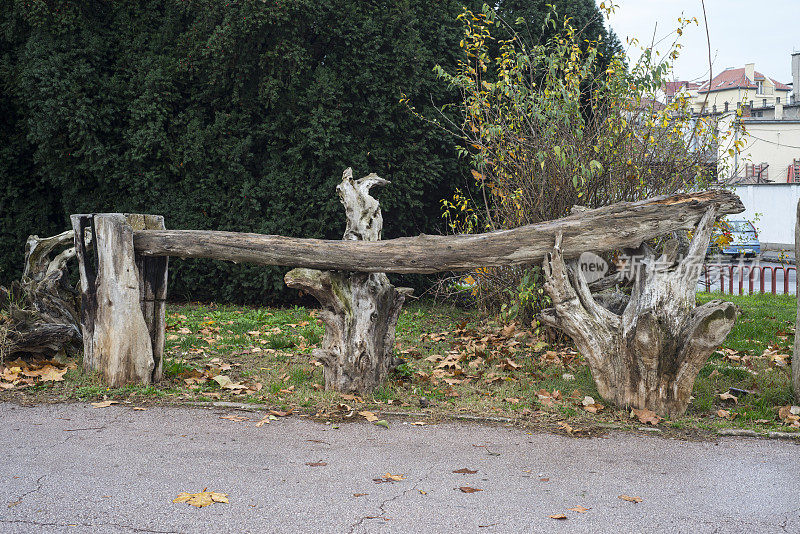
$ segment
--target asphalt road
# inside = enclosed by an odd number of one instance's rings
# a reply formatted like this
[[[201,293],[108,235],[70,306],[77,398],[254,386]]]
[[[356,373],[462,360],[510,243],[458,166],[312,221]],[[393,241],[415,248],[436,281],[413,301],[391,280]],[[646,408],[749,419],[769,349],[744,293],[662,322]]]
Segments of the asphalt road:
[[[406,420],[390,420],[389,430],[365,422],[342,424],[337,428],[297,417],[282,418],[258,428],[256,413],[184,408],[152,408],[135,412],[131,406],[95,408],[83,404],[28,406],[0,404],[3,431],[0,435],[0,531],[7,533],[155,532],[160,533],[262,533],[467,532],[630,533],[649,532],[689,533],[800,532],[800,476],[796,467],[800,444],[788,441],[728,438],[713,442],[687,442],[646,435],[614,433],[602,438],[573,438],[506,427],[450,423],[415,427]],[[198,508],[171,501],[181,492],[199,492],[205,488],[229,494],[230,503]],[[388,473],[405,477],[400,481],[375,483]],[[622,495],[641,497],[640,504],[618,499]],[[232,414],[246,418],[242,422],[220,418]],[[483,491],[465,494],[459,487],[472,487]],[[478,471],[474,474],[452,473],[461,468]],[[549,519],[549,515],[566,514],[567,520]],[[568,510],[579,505],[589,509],[583,513]]]

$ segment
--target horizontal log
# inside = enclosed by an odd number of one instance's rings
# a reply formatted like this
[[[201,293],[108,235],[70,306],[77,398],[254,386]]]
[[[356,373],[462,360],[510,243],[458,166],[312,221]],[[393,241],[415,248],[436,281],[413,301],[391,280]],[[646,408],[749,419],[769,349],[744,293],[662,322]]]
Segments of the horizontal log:
[[[466,270],[482,267],[516,266],[539,263],[552,248],[557,234],[563,234],[562,251],[566,259],[574,258],[586,251],[602,252],[626,247],[635,248],[646,240],[678,230],[693,230],[708,208],[715,205],[720,215],[739,213],[745,209],[737,195],[725,190],[710,190],[703,192],[656,197],[635,203],[623,202],[600,208],[584,211],[559,219],[512,229],[472,235],[436,236],[424,235],[379,241],[340,241],[298,238],[248,233],[195,230],[143,230],[134,232],[134,249],[141,255],[207,258],[237,262],[331,270],[402,273],[427,273]]]

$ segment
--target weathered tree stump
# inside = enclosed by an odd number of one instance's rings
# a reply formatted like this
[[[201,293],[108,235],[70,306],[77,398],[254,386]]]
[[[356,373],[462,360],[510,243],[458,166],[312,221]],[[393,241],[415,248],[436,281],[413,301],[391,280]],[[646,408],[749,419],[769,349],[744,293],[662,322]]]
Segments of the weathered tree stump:
[[[321,303],[320,317],[326,326],[321,348],[314,350],[314,355],[324,366],[325,387],[336,391],[366,393],[372,392],[384,381],[390,370],[402,361],[393,356],[396,323],[406,296],[411,293],[411,289],[393,287],[385,274],[341,271],[321,271],[299,267],[286,274],[285,281],[289,287],[300,289],[314,296]],[[344,171],[342,182],[336,188],[346,212],[347,224],[343,240],[376,241],[381,238],[382,216],[378,201],[369,195],[370,187],[390,183],[374,174],[353,181],[352,168]],[[360,265],[353,265],[353,269],[360,269]]]
[[[694,234],[686,256],[678,261],[677,246],[665,246],[665,253],[659,257],[646,246],[639,247],[643,257],[635,265],[632,292],[616,313],[602,306],[593,296],[580,270],[573,261],[569,267],[565,264],[561,249],[561,236],[557,237],[553,252],[543,265],[546,277],[545,289],[555,305],[541,314],[542,321],[567,333],[587,360],[600,395],[607,401],[617,405],[651,410],[663,416],[678,416],[686,411],[697,374],[708,358],[725,338],[734,324],[737,312],[734,304],[716,300],[696,308],[695,296],[697,283],[717,211],[711,206],[702,218]]]
[[[81,336],[78,317],[79,295],[68,283],[67,262],[76,255],[74,247],[66,248],[51,258],[56,249],[73,243],[73,231],[68,231],[52,237],[44,238],[34,235],[28,236],[25,253],[25,263],[21,280],[12,283],[9,289],[0,287],[0,308],[8,312],[8,323],[0,325],[0,356],[6,357],[19,353],[32,353],[49,357],[79,348]]]
[[[164,229],[163,216],[110,213],[109,214],[75,215],[71,217],[76,240],[82,295],[81,318],[84,346],[84,370],[98,371],[107,385],[116,386],[131,383],[148,384],[161,378],[162,359],[164,342],[164,302],[166,295],[167,258],[137,258],[133,244],[133,229]],[[90,227],[94,238],[94,258],[90,258],[83,234]]]

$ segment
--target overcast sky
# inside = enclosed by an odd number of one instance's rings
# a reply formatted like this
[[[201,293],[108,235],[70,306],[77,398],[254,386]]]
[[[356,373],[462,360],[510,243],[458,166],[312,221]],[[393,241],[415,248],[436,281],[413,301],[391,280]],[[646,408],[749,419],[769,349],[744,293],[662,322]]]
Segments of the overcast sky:
[[[791,52],[800,52],[800,0],[773,0],[766,3],[740,0],[705,0],[711,45],[713,74],[717,74],[727,67],[742,67],[747,63],[755,63],[756,70],[783,83],[791,82]],[[650,44],[655,30],[656,42],[676,30],[678,17],[697,17],[700,24],[686,28],[680,41],[684,46],[675,67],[675,78],[683,80],[693,80],[708,77],[708,52],[701,0],[613,0],[619,7],[610,20],[610,25],[618,35],[623,44],[627,48],[626,38],[631,36]],[[629,48],[629,55],[635,59],[639,54],[635,48]],[[663,42],[662,46],[673,41],[674,35]]]

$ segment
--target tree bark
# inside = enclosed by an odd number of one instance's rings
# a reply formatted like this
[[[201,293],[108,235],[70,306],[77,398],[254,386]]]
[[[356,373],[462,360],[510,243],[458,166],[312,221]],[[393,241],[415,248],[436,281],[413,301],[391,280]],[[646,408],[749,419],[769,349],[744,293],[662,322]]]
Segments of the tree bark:
[[[302,290],[314,296],[321,304],[320,317],[326,326],[321,348],[314,350],[314,356],[323,364],[325,388],[343,392],[371,393],[383,382],[391,369],[402,361],[393,356],[396,323],[406,296],[412,292],[408,288],[393,288],[385,274],[341,271],[322,271],[298,267],[286,274],[285,281],[288,286]],[[353,241],[376,241],[380,239],[382,227],[382,215],[378,202],[368,194],[373,185],[384,185],[390,183],[372,174],[355,181],[348,167],[337,190],[347,216],[347,224],[343,239]]]
[[[151,275],[153,283],[143,290],[133,246],[133,227],[163,227],[163,218],[155,216],[112,214],[76,215],[71,216],[75,234],[82,293],[81,320],[84,344],[84,370],[100,372],[106,385],[117,386],[132,383],[150,384],[154,379],[154,371],[158,371],[154,359],[153,338],[163,338],[163,315],[159,319],[154,309],[150,324],[146,323],[143,311],[150,303],[141,303],[142,294],[163,295],[160,283],[165,281],[167,264],[163,263],[163,270]],[[92,228],[95,258],[91,258],[83,237],[86,228]],[[158,312],[163,313],[163,305]]]
[[[159,382],[163,377],[163,361],[166,325],[165,320],[168,272],[168,257],[149,257],[136,254],[135,259],[139,279],[140,301],[141,310],[150,335],[154,365],[152,373],[152,382]],[[128,214],[127,219],[133,230],[165,230],[164,217],[159,215]]]
[[[562,234],[562,253],[566,259],[576,258],[586,250],[601,252],[627,247],[636,248],[646,240],[678,230],[692,230],[709,207],[715,207],[719,215],[739,213],[745,209],[738,197],[729,191],[712,190],[705,192],[658,197],[634,203],[622,202],[609,206],[585,211],[560,219],[514,229],[474,235],[405,237],[383,241],[326,240],[306,239],[243,233],[189,230],[141,231],[134,232],[134,245],[137,253],[148,256],[200,257],[239,262],[320,269],[368,272],[423,273],[464,270],[482,267],[519,266],[541,261],[550,250],[556,234]]]
[[[52,257],[54,250],[73,243],[73,231],[68,231],[52,237],[44,238],[34,235],[29,236],[26,243],[25,262],[21,279],[12,283],[9,289],[0,287],[0,307],[8,313],[7,323],[0,325],[0,359],[19,353],[38,354],[50,357],[66,351],[77,350],[80,344],[81,335],[78,318],[79,294],[68,284],[67,262],[75,256],[75,248],[69,247]]]
[[[640,247],[641,259],[632,258],[634,284],[628,301],[620,313],[615,313],[599,304],[593,296],[580,270],[574,262],[568,267],[564,260],[561,235],[557,237],[553,251],[543,264],[546,278],[545,289],[555,306],[543,312],[541,318],[544,323],[559,328],[569,335],[586,359],[600,394],[605,400],[617,405],[651,410],[663,416],[677,416],[685,413],[697,374],[708,358],[727,335],[735,322],[737,308],[732,303],[715,300],[697,308],[694,294],[717,211],[710,206],[698,225],[686,256],[678,261],[674,247],[665,246],[666,253],[659,257],[646,246]]]

